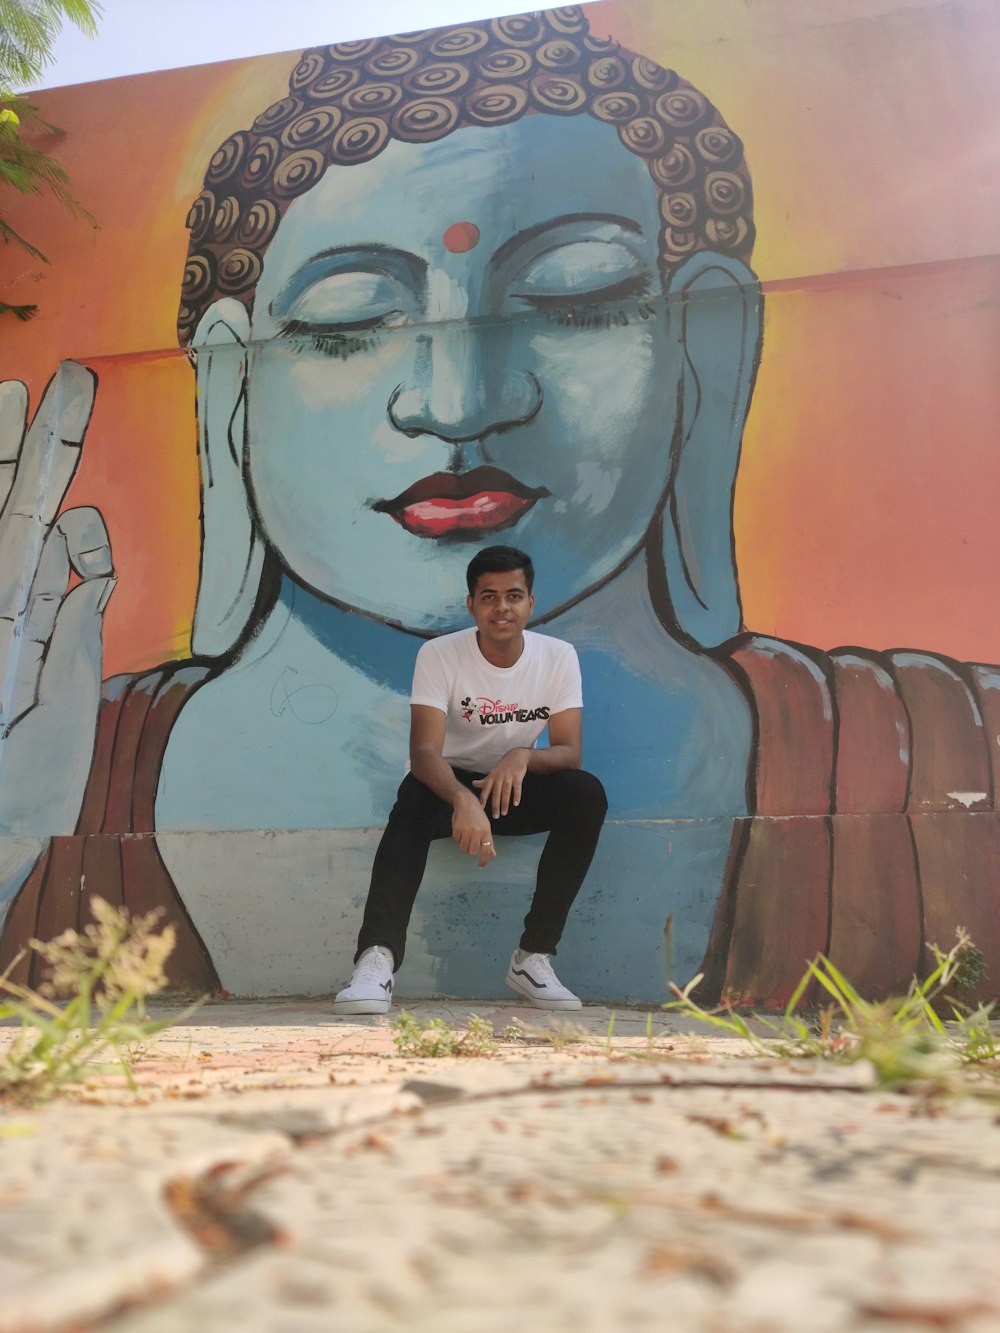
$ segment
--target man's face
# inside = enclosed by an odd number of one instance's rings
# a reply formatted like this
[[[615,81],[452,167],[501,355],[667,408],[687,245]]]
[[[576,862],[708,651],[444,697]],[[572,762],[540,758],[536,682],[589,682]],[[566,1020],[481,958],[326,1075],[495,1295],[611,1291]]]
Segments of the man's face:
[[[475,622],[481,646],[501,648],[520,640],[534,607],[534,597],[529,593],[523,569],[496,573],[485,573],[479,576],[474,595],[467,597],[467,607]]]
[[[615,127],[588,118],[534,115],[502,128],[467,128],[429,145],[392,142],[380,156],[359,166],[331,168],[316,186],[290,206],[267,253],[254,307],[247,405],[249,482],[258,524],[292,576],[343,605],[423,631],[457,628],[451,592],[476,548],[494,545],[501,530],[546,565],[544,615],[586,593],[638,551],[666,488],[676,411],[679,356],[663,315],[658,267],[659,210],[656,191],[643,162],[621,146]]]

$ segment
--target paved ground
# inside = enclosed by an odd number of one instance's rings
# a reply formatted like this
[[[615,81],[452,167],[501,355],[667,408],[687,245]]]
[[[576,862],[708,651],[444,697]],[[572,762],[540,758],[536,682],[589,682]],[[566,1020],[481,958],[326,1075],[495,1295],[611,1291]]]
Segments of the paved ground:
[[[347,1333],[494,1333],[514,1327],[604,1333],[635,1329],[754,1333],[946,1329],[964,1333],[995,1333],[1000,1327],[1000,1126],[997,1109],[971,1098],[942,1105],[870,1090],[863,1070],[753,1057],[736,1042],[701,1037],[676,1019],[619,1011],[609,1043],[610,1010],[590,1006],[554,1040],[506,1045],[496,1057],[410,1058],[397,1053],[389,1019],[335,1019],[323,1002],[212,1005],[158,1040],[137,1065],[138,1099],[107,1077],[38,1110],[0,1109],[0,1333],[109,1329],[119,1333],[212,1333],[216,1330]],[[480,1013],[501,1033],[516,1016],[544,1026],[544,1015],[486,1002],[412,1005],[419,1017],[440,1016],[459,1026]]]

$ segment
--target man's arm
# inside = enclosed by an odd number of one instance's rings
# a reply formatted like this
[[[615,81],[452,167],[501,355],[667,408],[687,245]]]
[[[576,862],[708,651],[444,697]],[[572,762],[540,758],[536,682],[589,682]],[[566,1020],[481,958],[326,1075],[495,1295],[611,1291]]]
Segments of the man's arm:
[[[479,791],[479,801],[483,809],[490,802],[494,818],[507,814],[512,803],[516,807],[520,803],[523,778],[526,772],[541,774],[582,767],[582,708],[570,708],[552,715],[548,720],[550,746],[542,748],[517,748],[508,752],[483,779],[477,780],[474,784]]]
[[[547,773],[565,769],[580,768],[582,764],[582,707],[566,709],[548,718],[549,746],[541,748],[529,748],[527,752],[529,759],[527,771],[534,773]]]
[[[480,869],[496,854],[490,824],[480,800],[457,780],[451,767],[443,757],[446,714],[433,706],[412,704],[411,709],[410,750],[410,765],[412,775],[453,808],[452,838],[464,853],[479,857]]]

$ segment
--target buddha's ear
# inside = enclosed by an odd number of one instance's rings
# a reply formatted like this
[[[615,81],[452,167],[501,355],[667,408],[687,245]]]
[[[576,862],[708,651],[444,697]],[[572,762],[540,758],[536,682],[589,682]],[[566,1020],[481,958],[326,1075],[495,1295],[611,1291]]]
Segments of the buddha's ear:
[[[694,647],[711,649],[740,631],[742,623],[732,521],[732,501],[743,431],[759,358],[762,320],[762,298],[756,279],[744,264],[712,253],[695,255],[676,271],[667,294],[670,324],[676,329],[681,355],[680,396],[671,465],[671,482],[663,509],[661,534],[650,534],[662,554],[667,605],[661,609],[678,638]],[[651,549],[651,584],[657,593],[656,550]]]
[[[256,529],[244,476],[249,315],[244,304],[226,297],[212,304],[199,322],[191,345],[196,371],[199,441],[202,494],[202,548],[198,593],[192,636],[192,650],[199,656],[219,656],[232,650],[246,628],[258,596],[265,548]]]

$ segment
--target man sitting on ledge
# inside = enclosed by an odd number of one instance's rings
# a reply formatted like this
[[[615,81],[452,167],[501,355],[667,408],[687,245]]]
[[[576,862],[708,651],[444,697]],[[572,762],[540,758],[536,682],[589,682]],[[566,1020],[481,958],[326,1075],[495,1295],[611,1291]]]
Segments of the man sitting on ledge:
[[[600,780],[581,769],[581,676],[575,648],[561,640],[524,630],[533,609],[534,569],[529,555],[512,547],[495,546],[480,551],[467,566],[467,606],[475,626],[425,642],[417,654],[411,696],[410,762],[376,855],[351,983],[334,1000],[335,1013],[386,1013],[390,1008],[395,972],[403,962],[407,927],[432,840],[448,836],[483,869],[497,855],[495,837],[549,832],[538,866],[536,886],[519,945],[511,957],[506,984],[540,1009],[580,1009],[580,999],[558,981],[551,963],[571,907],[591,863],[608,805]],[[550,745],[539,748],[536,742],[547,725]]]

